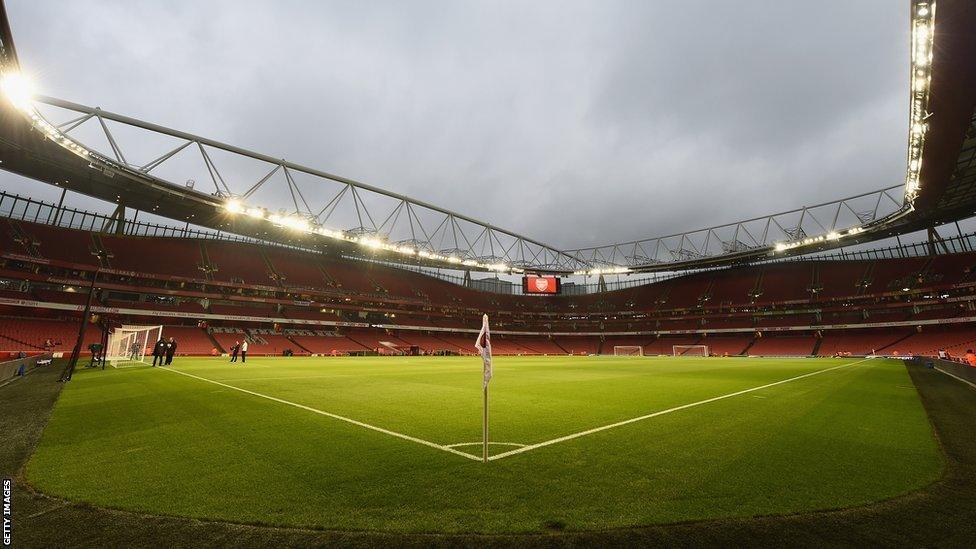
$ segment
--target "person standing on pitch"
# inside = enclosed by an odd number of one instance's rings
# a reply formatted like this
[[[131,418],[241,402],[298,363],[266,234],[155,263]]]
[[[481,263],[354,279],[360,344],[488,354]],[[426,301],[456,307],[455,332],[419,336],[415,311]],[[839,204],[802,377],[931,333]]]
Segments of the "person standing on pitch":
[[[244,363],[246,362],[246,356],[248,347],[248,343],[246,339],[241,343],[240,350],[241,358],[241,362]]]
[[[166,350],[166,343],[164,339],[160,338],[156,343],[153,349],[153,362],[152,366],[155,367],[158,360],[160,366],[163,366],[165,358],[164,357]]]
[[[236,362],[237,360],[238,354],[240,347],[240,342],[235,340],[235,344],[230,348],[231,354],[231,358],[230,362]]]
[[[140,349],[140,344],[137,342],[133,342],[130,348],[129,352],[130,356],[130,360],[137,362]]]
[[[175,354],[177,348],[177,344],[172,336],[166,344],[166,359],[165,364],[170,365]]]

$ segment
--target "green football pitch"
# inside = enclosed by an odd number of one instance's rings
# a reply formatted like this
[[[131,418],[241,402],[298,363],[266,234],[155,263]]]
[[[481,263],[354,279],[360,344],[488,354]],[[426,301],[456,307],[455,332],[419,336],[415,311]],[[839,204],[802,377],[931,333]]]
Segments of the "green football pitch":
[[[908,493],[940,478],[943,458],[915,388],[902,362],[880,359],[802,359],[583,357],[496,358],[490,398],[490,462],[481,462],[482,409],[481,366],[479,358],[402,357],[370,358],[253,358],[246,365],[217,358],[178,358],[173,367],[80,370],[64,390],[28,468],[27,479],[42,492],[104,507],[240,522],[348,530],[411,532],[528,532],[552,529],[599,529],[714,518],[778,514],[855,506]]]

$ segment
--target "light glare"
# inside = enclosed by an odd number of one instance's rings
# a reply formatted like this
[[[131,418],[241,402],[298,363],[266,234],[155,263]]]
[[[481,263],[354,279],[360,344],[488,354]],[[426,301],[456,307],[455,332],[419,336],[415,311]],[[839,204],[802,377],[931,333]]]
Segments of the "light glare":
[[[3,75],[0,85],[4,94],[11,103],[19,110],[28,111],[32,109],[34,97],[34,86],[32,81],[20,72],[12,72]]]

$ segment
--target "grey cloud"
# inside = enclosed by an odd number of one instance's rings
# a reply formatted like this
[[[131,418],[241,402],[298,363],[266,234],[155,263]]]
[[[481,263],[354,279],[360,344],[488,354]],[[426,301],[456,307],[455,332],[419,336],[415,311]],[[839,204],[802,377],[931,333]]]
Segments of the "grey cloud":
[[[22,63],[40,76],[42,91],[280,156],[433,202],[566,248],[687,230],[897,184],[903,173],[907,104],[908,6],[883,0],[842,1],[660,2],[619,0],[598,2],[228,2],[19,2],[8,5]],[[4,175],[3,186],[29,192],[31,186]]]

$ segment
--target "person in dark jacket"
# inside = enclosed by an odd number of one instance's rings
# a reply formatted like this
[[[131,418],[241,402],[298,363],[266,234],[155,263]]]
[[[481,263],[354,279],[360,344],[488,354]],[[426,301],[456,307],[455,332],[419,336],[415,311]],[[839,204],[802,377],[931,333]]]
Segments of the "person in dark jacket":
[[[240,342],[235,340],[235,344],[231,347],[230,352],[231,350],[231,358],[230,362],[236,362],[237,360],[238,354],[240,347]]]
[[[155,344],[153,350],[153,362],[152,366],[155,367],[158,360],[160,366],[164,366],[166,347],[166,341],[161,337]]]
[[[166,344],[166,359],[165,364],[170,365],[175,354],[177,348],[177,344],[172,336]]]

